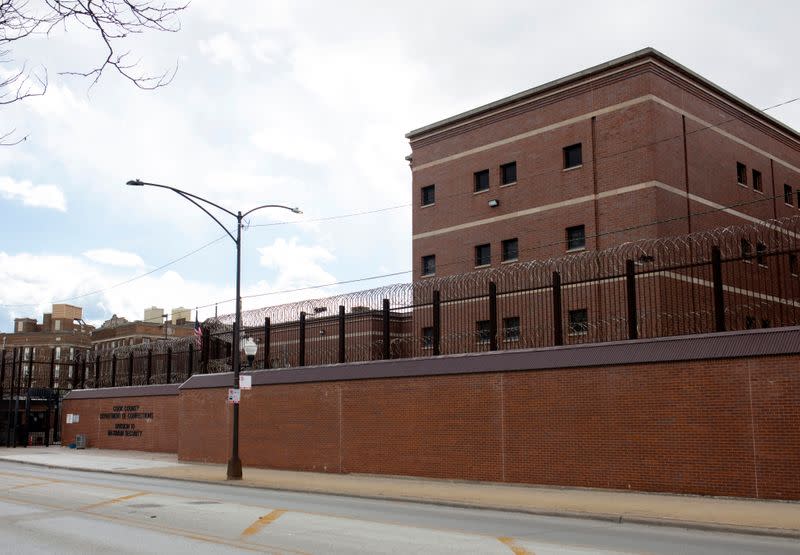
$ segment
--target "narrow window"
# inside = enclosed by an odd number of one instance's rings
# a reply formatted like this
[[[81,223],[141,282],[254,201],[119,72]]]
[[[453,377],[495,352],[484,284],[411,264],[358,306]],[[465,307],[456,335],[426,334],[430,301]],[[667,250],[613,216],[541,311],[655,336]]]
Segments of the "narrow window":
[[[769,328],[771,327],[771,323],[769,319],[762,319],[761,323],[761,327],[764,328]]]
[[[581,309],[570,310],[568,314],[568,327],[570,335],[583,335],[588,333],[588,311],[585,307]]]
[[[791,276],[798,276],[798,259],[796,254],[789,254],[788,259],[789,268]]]
[[[518,239],[516,238],[511,239],[503,240],[501,244],[502,248],[502,261],[505,262],[510,261],[514,261],[518,259]]]
[[[582,165],[582,147],[581,143],[571,145],[563,148],[563,153],[564,169],[575,167]]]
[[[474,173],[474,191],[477,192],[484,191],[489,189],[489,169]]]
[[[765,244],[760,241],[756,243],[756,261],[759,266],[766,266],[765,257],[766,252],[767,248]]]
[[[738,161],[736,166],[737,170],[737,180],[739,184],[743,185],[747,185],[747,170],[746,165],[739,162]]]
[[[490,244],[483,244],[475,247],[475,266],[477,267],[491,264],[491,251]]]
[[[501,185],[508,185],[517,182],[516,162],[511,162],[500,166],[501,172]]]
[[[422,188],[421,193],[421,205],[424,206],[430,205],[435,203],[435,185],[429,185]]]
[[[436,268],[435,255],[428,255],[422,257],[422,276],[435,274]]]
[[[791,186],[787,184],[784,184],[784,202],[788,205],[793,206],[793,191]]]
[[[754,329],[757,327],[756,324],[756,318],[755,318],[751,316],[747,316],[745,320],[745,328],[748,329]]]
[[[763,191],[762,178],[761,172],[754,169],[752,171],[753,189],[756,191],[761,192]]]
[[[566,229],[567,247],[567,251],[581,249],[585,248],[585,225],[580,225],[578,226],[569,227]]]
[[[476,322],[476,339],[478,343],[488,343],[490,340],[490,320],[482,320]]]
[[[433,327],[422,327],[422,349],[431,349],[433,346]]]
[[[520,337],[520,317],[509,317],[503,319],[503,336],[505,341],[519,341]]]
[[[744,261],[748,262],[752,257],[752,249],[750,241],[746,239],[741,239],[740,243],[741,251],[741,256]]]
[[[797,192],[797,206],[799,210],[800,208],[800,189],[798,189]]]

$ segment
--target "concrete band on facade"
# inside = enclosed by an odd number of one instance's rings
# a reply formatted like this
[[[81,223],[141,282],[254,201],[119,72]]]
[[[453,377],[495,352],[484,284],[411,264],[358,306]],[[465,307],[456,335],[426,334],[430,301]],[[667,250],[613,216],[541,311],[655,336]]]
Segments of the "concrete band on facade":
[[[258,370],[250,372],[253,385],[266,385],[443,375],[557,369],[613,365],[624,365],[778,355],[800,354],[800,327],[781,328],[718,333],[556,347],[448,355],[432,358],[417,358],[316,366],[275,370]],[[193,376],[180,386],[181,390],[227,387],[232,387],[232,373]]]
[[[178,395],[180,384],[174,384],[147,385],[137,386],[110,387],[97,389],[78,389],[72,390],[65,396],[64,400],[74,400],[93,399],[116,398],[139,397]]]

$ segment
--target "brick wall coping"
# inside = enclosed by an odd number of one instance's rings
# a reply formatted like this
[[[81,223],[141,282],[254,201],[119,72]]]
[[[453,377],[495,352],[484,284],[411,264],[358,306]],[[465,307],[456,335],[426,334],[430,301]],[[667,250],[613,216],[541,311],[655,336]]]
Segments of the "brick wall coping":
[[[78,389],[70,391],[63,399],[67,400],[95,399],[104,398],[146,397],[151,396],[163,396],[178,395],[180,384],[168,384],[116,387],[93,389]]]
[[[272,370],[256,370],[251,372],[253,385],[283,384],[402,377],[517,371],[684,361],[704,359],[717,359],[796,354],[800,354],[800,327],[779,328],[728,332],[545,348],[449,355],[432,358],[415,358],[373,361]],[[228,373],[191,376],[179,389],[196,389],[226,387],[232,387],[232,374]]]

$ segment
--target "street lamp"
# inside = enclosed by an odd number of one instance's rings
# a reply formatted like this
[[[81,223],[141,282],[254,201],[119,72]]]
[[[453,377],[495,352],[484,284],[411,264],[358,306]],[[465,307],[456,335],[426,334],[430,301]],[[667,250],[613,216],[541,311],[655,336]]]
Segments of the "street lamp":
[[[254,363],[255,357],[257,350],[257,345],[252,338],[247,338],[243,343],[243,349],[246,355],[247,361],[247,367],[252,368]]]
[[[240,286],[241,280],[241,234],[243,218],[256,211],[265,208],[279,208],[289,210],[297,214],[302,214],[299,208],[273,204],[259,206],[245,212],[239,211],[235,213],[213,202],[188,192],[169,186],[146,182],[137,179],[126,182],[127,186],[148,186],[167,189],[179,195],[199,208],[215,221],[235,243],[236,249],[236,304],[235,319],[233,331],[233,388],[239,389],[240,358],[241,298]],[[232,452],[227,467],[227,479],[233,480],[242,479],[242,467],[238,451],[239,413],[239,406],[236,402],[233,406],[232,441]],[[200,202],[220,210],[237,219],[236,237],[212,214]]]

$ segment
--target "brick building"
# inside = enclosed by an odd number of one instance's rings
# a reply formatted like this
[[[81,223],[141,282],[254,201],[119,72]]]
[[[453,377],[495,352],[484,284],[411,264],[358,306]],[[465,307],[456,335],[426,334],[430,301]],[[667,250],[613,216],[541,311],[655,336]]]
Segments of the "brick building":
[[[182,314],[180,319],[174,319],[182,323],[177,324],[172,321],[159,318],[160,322],[156,321],[146,321],[148,311],[145,311],[145,320],[132,322],[123,317],[119,317],[115,314],[92,333],[92,345],[97,354],[110,352],[119,347],[129,346],[182,337],[189,337],[194,335],[194,324],[187,321]]]
[[[409,158],[413,176],[413,244],[414,278],[451,275],[518,261],[548,258],[589,249],[600,249],[639,239],[679,235],[734,224],[750,223],[797,214],[800,207],[800,134],[655,50],[648,48],[418,129],[407,134],[413,152]]]

